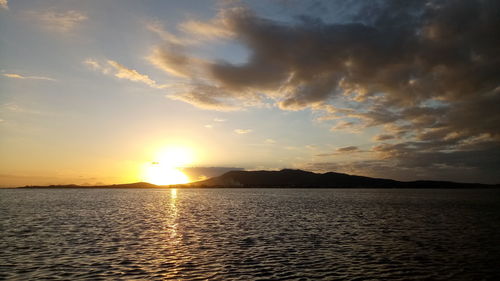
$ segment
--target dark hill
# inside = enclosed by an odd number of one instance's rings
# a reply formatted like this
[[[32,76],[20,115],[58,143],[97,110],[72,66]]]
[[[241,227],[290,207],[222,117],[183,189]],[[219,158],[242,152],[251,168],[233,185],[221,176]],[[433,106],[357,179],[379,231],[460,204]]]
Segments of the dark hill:
[[[125,184],[106,185],[94,186],[68,185],[30,186],[20,187],[23,188],[58,188],[62,189],[69,188],[150,188],[173,187],[240,187],[245,188],[249,187],[262,188],[278,187],[287,188],[305,188],[309,187],[314,188],[499,188],[500,185],[491,185],[472,183],[460,183],[441,181],[421,181],[403,182],[389,179],[373,178],[332,172],[322,173],[316,173],[300,170],[285,169],[278,171],[230,171],[220,176],[201,181],[188,184],[183,184],[167,186],[160,186],[144,182]]]
[[[461,183],[438,181],[423,181],[403,182],[387,179],[374,178],[331,172],[321,174],[300,170],[285,169],[278,171],[230,171],[218,177],[211,178],[207,180],[193,183],[188,186],[197,187],[291,187],[306,187],[329,188],[460,188],[483,187],[496,187],[492,185]]]

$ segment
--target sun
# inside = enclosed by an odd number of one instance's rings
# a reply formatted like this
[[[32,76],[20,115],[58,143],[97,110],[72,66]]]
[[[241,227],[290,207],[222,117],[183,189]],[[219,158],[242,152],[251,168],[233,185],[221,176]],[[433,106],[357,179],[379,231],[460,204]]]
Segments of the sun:
[[[190,181],[189,177],[179,169],[193,162],[193,152],[189,149],[184,147],[168,147],[159,151],[153,161],[146,165],[144,175],[145,181],[158,185],[168,185],[188,183]]]
[[[146,170],[145,179],[147,182],[152,183],[158,185],[168,185],[188,183],[190,181],[188,176],[181,171],[177,168],[166,166],[159,164],[154,164],[157,162],[153,162]]]

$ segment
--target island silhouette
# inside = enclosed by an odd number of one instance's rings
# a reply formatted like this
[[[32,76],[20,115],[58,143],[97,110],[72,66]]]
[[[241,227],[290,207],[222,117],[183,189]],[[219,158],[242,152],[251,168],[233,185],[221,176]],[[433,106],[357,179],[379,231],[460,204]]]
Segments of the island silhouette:
[[[30,185],[18,188],[147,188],[170,187],[186,188],[187,187],[210,188],[499,188],[500,184],[463,183],[447,181],[420,180],[414,181],[400,181],[389,179],[360,176],[334,172],[316,173],[308,171],[293,169],[284,169],[277,171],[262,170],[258,171],[230,171],[219,176],[200,181],[193,182],[185,184],[167,185],[157,185],[145,182],[141,182],[125,184],[101,185],[92,186],[86,185],[58,185],[36,186]]]

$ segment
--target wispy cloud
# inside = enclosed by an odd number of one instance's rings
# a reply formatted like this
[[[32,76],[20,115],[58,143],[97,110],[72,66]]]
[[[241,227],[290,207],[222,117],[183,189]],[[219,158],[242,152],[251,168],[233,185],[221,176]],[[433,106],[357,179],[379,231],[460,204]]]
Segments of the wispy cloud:
[[[175,100],[179,100],[196,106],[203,109],[221,111],[232,111],[241,110],[243,107],[238,104],[234,103],[229,103],[226,98],[231,94],[215,86],[209,85],[201,83],[199,84],[194,84],[186,83],[178,86],[177,91],[172,94],[166,96],[169,98]]]
[[[171,46],[160,48],[155,48],[152,54],[147,58],[151,63],[158,68],[174,76],[184,78],[188,78],[190,73],[192,73],[193,69],[192,64],[193,66],[194,59],[190,57],[186,56],[180,51],[178,47],[171,45]]]
[[[337,148],[337,152],[343,153],[350,152],[359,151],[359,148],[356,146],[349,146],[345,147]]]
[[[330,128],[330,131],[347,131],[353,133],[360,132],[359,127],[357,124],[351,121],[346,121],[342,120],[342,121],[337,122],[334,126]]]
[[[198,41],[193,39],[184,37],[178,36],[170,32],[166,29],[164,27],[159,21],[154,21],[146,23],[146,29],[154,33],[158,36],[164,41],[171,44],[178,45],[191,45],[196,43]]]
[[[83,64],[87,65],[89,67],[94,70],[102,71],[105,74],[107,74],[107,69],[102,66],[101,65],[97,60],[91,58],[87,58],[87,59],[83,61]]]
[[[252,130],[250,129],[235,129],[234,132],[238,134],[247,134],[252,132]]]
[[[108,64],[112,66],[116,71],[114,75],[118,78],[123,79],[124,79],[136,82],[141,82],[146,84],[152,87],[159,87],[156,83],[156,82],[149,78],[147,75],[141,74],[135,70],[131,69],[130,69],[115,61],[109,60],[108,59]]]
[[[222,18],[217,18],[208,22],[192,20],[184,22],[180,24],[179,28],[186,33],[191,34],[197,37],[197,38],[206,39],[225,38],[233,36],[233,31],[227,28],[226,24]]]
[[[53,10],[39,11],[30,11],[26,12],[28,17],[37,21],[44,27],[51,30],[63,33],[70,32],[79,24],[89,18],[83,13],[74,10],[64,11],[59,11],[52,9]]]
[[[28,79],[39,80],[56,81],[56,79],[48,77],[40,76],[27,76],[19,74],[13,73],[6,73],[2,74],[2,75],[9,78],[20,79]]]
[[[374,141],[384,141],[388,140],[395,139],[395,136],[394,135],[384,134],[380,134],[382,135],[378,135],[373,138]]]
[[[364,152],[369,152],[367,151],[362,150],[357,146],[347,146],[345,147],[339,147],[335,149],[335,152],[329,153],[324,153],[315,155],[315,156],[322,157],[335,156],[345,154],[359,153]]]
[[[43,115],[52,115],[51,113],[39,111],[22,106],[16,103],[10,102],[12,103],[7,103],[0,106],[0,110],[3,111],[21,114]]]
[[[89,58],[82,62],[93,70],[102,72],[104,74],[108,75],[112,75],[117,78],[137,82],[143,83],[153,88],[162,89],[167,87],[167,85],[160,85],[155,81],[151,79],[148,75],[142,74],[136,70],[128,68],[121,64],[115,61],[111,60],[107,60],[104,62],[100,62],[97,60]]]
[[[0,0],[0,7],[7,10],[9,9],[8,4],[8,0]]]

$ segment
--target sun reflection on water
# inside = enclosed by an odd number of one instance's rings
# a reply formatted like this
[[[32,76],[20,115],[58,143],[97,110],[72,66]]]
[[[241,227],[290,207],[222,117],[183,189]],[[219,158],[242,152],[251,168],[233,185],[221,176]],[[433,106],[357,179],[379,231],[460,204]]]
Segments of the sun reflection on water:
[[[172,188],[171,190],[170,188],[170,212],[169,216],[170,220],[167,222],[171,232],[170,233],[170,237],[174,240],[175,237],[176,239],[178,235],[177,228],[178,228],[177,221],[178,216],[177,197],[177,190],[176,188]]]

